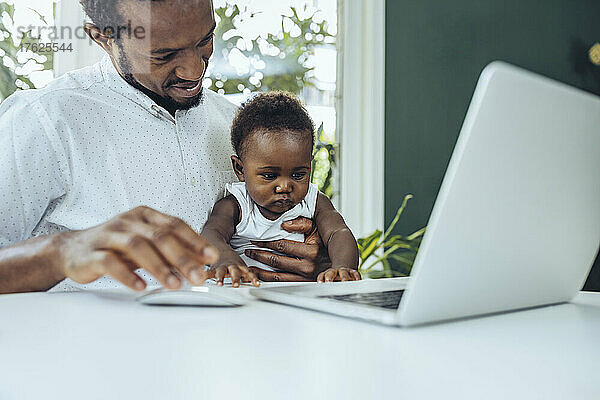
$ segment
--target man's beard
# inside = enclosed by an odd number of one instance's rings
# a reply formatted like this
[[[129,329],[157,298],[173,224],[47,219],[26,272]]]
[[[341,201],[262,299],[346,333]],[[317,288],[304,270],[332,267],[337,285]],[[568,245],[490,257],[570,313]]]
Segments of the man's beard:
[[[149,97],[156,103],[168,111],[173,112],[176,110],[188,110],[197,106],[201,103],[203,99],[204,90],[202,87],[198,95],[190,98],[183,102],[176,101],[176,100],[169,96],[161,96],[143,86],[133,75],[131,72],[131,65],[122,51],[119,61],[123,79],[129,84],[135,88],[141,91]],[[165,89],[170,86],[180,83],[187,82],[182,80],[175,81],[170,81],[165,85]]]

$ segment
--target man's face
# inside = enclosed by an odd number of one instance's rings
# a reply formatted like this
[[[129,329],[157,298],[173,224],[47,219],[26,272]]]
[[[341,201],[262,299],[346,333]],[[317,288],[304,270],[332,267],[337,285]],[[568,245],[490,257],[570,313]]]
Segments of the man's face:
[[[238,174],[246,183],[246,188],[263,215],[270,219],[275,219],[302,201],[306,195],[309,187],[312,156],[311,142],[306,140],[306,135],[299,136],[293,133],[265,132],[256,131],[247,140],[242,161],[243,165],[243,178]]]
[[[133,27],[143,27],[146,35],[145,40],[125,35],[118,40],[113,56],[124,78],[132,85],[143,91],[159,104],[171,112],[178,109],[189,109],[199,104],[202,93],[202,83],[213,49],[213,34],[216,26],[213,8],[211,0],[170,0],[158,2],[145,2],[124,0],[120,6],[120,13],[125,21],[130,21]]]

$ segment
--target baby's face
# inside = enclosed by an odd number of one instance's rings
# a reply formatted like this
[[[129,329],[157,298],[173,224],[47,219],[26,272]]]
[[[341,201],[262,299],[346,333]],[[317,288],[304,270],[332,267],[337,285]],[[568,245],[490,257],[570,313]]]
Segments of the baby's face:
[[[247,139],[243,163],[243,177],[249,194],[267,218],[275,219],[301,202],[308,192],[310,177],[312,157],[312,148],[311,143],[288,134],[266,133],[256,132]]]

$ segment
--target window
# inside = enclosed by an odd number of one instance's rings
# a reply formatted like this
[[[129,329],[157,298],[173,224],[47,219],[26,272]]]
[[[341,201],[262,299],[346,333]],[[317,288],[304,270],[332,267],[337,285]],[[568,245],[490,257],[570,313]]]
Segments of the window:
[[[335,200],[336,188],[334,169],[336,150],[336,110],[335,106],[337,53],[336,48],[337,22],[337,0],[289,0],[249,1],[216,0],[214,4],[218,27],[215,33],[215,48],[204,86],[227,96],[238,105],[254,92],[276,90],[284,90],[298,95],[304,102],[319,131],[312,180],[324,192]]]
[[[254,91],[282,89],[294,92],[304,100],[317,126],[322,126],[313,179],[333,199],[356,235],[361,236],[383,227],[383,171],[385,24],[385,0],[213,0],[219,22],[214,53],[205,83],[206,87],[225,94],[238,104]],[[101,58],[103,51],[80,33],[84,15],[76,0],[22,0],[16,1],[0,1],[3,12],[0,43],[4,65],[0,69],[0,100],[18,87],[43,86],[54,76],[93,63]],[[41,55],[34,52],[19,54],[12,34],[16,25],[53,26],[55,15],[57,28],[70,27],[71,37],[58,36],[58,44],[72,45],[73,51]],[[50,31],[46,30],[39,41],[46,42]]]
[[[0,1],[0,56],[2,60],[2,65],[0,69],[0,101],[8,96],[17,89],[24,89],[43,86],[53,78],[53,52],[46,52],[40,48],[49,41],[50,27],[54,26],[54,2],[46,0],[21,0],[17,3],[10,1]]]
[[[319,188],[335,200],[337,186],[334,171],[336,148],[336,111],[335,107],[337,54],[336,47],[337,21],[337,0],[291,0],[249,1],[215,0],[214,4],[218,27],[215,33],[215,49],[204,83],[205,87],[225,95],[233,102],[240,104],[253,92],[273,90],[283,90],[297,94],[305,103],[319,130],[312,178]],[[100,59],[102,53],[97,46],[85,38],[77,38],[71,33],[80,28],[83,15],[81,9],[75,4],[76,0],[62,0],[57,5],[58,27],[69,27],[70,37],[59,37],[60,41],[72,45],[74,52],[56,54],[53,66],[58,75]],[[44,5],[49,24],[53,23],[52,0],[29,0],[30,4],[19,5],[18,9],[40,8]],[[35,87],[41,87],[53,77],[46,64],[45,80],[36,81]],[[30,16],[29,24],[40,25]]]

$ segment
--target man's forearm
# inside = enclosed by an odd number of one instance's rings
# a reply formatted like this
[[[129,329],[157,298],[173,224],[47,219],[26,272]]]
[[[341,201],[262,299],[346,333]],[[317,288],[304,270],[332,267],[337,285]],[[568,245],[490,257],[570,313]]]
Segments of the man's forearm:
[[[65,278],[58,264],[58,242],[61,238],[57,235],[52,235],[27,240],[4,248],[0,248],[0,294],[21,292],[42,291],[49,289]]]

